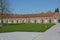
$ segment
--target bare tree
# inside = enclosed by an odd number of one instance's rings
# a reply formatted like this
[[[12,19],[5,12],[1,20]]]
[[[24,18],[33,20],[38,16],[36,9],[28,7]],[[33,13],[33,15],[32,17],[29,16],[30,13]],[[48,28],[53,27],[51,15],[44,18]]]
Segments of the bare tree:
[[[2,17],[10,12],[9,9],[9,0],[0,0],[0,13],[1,17],[0,15],[1,19],[1,25],[5,24],[3,22],[3,18],[4,18],[6,17]]]

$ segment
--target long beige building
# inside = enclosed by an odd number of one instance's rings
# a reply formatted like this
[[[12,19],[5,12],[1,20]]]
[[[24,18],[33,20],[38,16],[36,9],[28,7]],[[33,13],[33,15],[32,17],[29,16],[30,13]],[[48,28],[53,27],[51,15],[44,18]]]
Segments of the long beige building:
[[[3,18],[3,22],[6,23],[58,23],[60,21],[58,21],[60,18],[60,14],[57,12],[46,12],[48,13],[44,13],[34,14],[21,14],[9,15],[4,15]],[[0,18],[0,24],[1,22],[1,16]]]

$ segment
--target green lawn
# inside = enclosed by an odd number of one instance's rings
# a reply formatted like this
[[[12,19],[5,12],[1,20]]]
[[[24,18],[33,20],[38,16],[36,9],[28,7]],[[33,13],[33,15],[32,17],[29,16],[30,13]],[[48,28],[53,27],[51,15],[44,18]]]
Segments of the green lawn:
[[[1,28],[0,29],[0,33],[3,32],[19,32],[17,31],[22,32],[44,32],[48,29],[52,27],[52,26],[56,24],[9,24],[7,25],[6,25]]]

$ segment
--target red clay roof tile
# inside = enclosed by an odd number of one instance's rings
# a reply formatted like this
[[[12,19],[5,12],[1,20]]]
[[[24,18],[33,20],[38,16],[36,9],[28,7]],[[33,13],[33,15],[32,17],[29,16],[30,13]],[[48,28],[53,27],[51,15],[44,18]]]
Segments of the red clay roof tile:
[[[43,13],[37,14],[23,14],[11,15],[4,15],[3,18],[28,18],[39,17],[53,17],[55,13],[49,12],[45,13]],[[1,19],[1,15],[0,17]]]

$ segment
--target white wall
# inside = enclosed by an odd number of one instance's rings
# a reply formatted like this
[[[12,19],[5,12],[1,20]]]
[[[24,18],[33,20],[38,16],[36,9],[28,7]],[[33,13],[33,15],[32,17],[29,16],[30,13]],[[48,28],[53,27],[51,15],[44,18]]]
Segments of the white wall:
[[[34,20],[30,20],[31,23],[34,23]]]
[[[0,22],[1,24],[1,19]]]
[[[12,20],[8,20],[8,23],[12,23]]]
[[[46,19],[45,18],[44,23],[48,23],[48,20]]]
[[[41,22],[39,18],[37,21],[37,23],[40,23]]]
[[[13,20],[13,23],[17,23],[17,20]]]
[[[3,20],[3,23],[7,23],[8,20]]]
[[[57,23],[57,21],[58,20],[54,19],[54,23]]]

